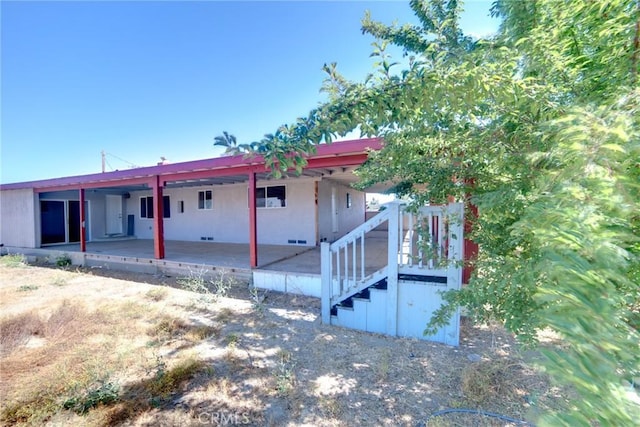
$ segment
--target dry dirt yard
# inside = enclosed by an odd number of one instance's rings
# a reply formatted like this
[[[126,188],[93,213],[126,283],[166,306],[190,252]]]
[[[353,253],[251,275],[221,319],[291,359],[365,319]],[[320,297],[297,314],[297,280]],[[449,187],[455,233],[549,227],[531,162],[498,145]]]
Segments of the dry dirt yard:
[[[474,326],[463,320],[461,344],[458,348],[411,339],[400,339],[321,325],[319,299],[252,290],[246,283],[237,283],[225,277],[205,281],[199,272],[184,278],[161,277],[109,271],[25,265],[17,256],[0,257],[0,397],[0,420],[3,425],[98,426],[114,425],[159,426],[245,425],[304,426],[501,426],[518,424],[487,416],[454,413],[432,416],[438,411],[450,408],[482,409],[533,422],[540,410],[563,403],[562,394],[528,364],[532,356],[518,348],[511,338],[498,327]]]

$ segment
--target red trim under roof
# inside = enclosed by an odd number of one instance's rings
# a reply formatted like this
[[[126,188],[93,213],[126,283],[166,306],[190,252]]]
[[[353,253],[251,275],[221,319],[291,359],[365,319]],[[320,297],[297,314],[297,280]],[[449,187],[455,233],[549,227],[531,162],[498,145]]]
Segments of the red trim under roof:
[[[265,171],[265,164],[263,156],[249,157],[242,155],[236,155],[146,167],[117,171],[16,183],[0,184],[0,190],[10,190],[31,188],[42,191],[50,188],[58,190],[62,189],[93,188],[100,186],[106,187],[145,182],[155,176],[166,176],[172,179],[179,179],[182,174],[186,176],[195,172],[216,171],[212,176],[236,174],[246,174],[247,170],[255,168],[255,172]],[[369,149],[378,150],[382,148],[382,138],[368,138],[363,139],[344,141],[318,145],[316,153],[307,157],[309,164],[306,168],[313,168],[315,163],[319,167],[343,166],[351,161],[355,165],[363,162]]]

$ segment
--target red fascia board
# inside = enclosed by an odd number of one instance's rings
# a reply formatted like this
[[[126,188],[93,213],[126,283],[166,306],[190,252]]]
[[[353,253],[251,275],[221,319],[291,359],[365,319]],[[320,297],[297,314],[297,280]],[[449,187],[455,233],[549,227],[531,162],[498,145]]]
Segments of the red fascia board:
[[[241,175],[247,175],[252,172],[261,172],[265,167],[244,166],[244,167],[229,168],[223,169],[211,169],[189,172],[170,174],[161,176],[161,180],[164,186],[168,182],[184,180],[205,179],[219,177]]]
[[[34,189],[35,193],[51,192],[56,191],[63,191],[77,189],[85,189],[108,188],[116,188],[121,186],[144,185],[151,187],[152,179],[151,177],[143,177],[145,178],[123,179],[124,180],[109,181],[93,182],[78,184],[43,187],[37,187]]]
[[[246,168],[264,169],[264,158],[260,156],[251,157],[243,155],[237,155],[177,163],[138,168],[134,169],[93,174],[18,183],[4,184],[0,185],[0,190],[5,190],[33,188],[38,192],[63,189],[82,188],[112,187],[130,184],[132,180],[140,179],[148,181],[152,176],[163,176],[163,181],[167,181],[169,177],[202,171],[228,170],[225,175],[237,174]],[[309,164],[307,168],[313,167],[310,161],[322,158],[328,159],[318,167],[345,166],[340,158],[365,153],[370,149],[377,150],[382,147],[382,138],[370,138],[356,140],[336,142],[329,144],[323,144],[316,146],[316,153],[308,156]]]
[[[316,158],[308,159],[308,163],[305,169],[324,168],[337,167],[354,166],[359,165],[363,163],[367,160],[368,156],[367,154],[355,154],[357,155],[343,156],[338,157]]]
[[[161,178],[163,185],[168,182],[186,180],[214,178],[217,177],[241,175],[248,175],[251,173],[258,173],[271,172],[268,168],[263,165],[222,169],[206,170],[166,175],[162,175]],[[367,154],[357,154],[348,156],[330,157],[309,159],[305,169],[322,168],[351,166],[360,165],[367,159]],[[294,168],[290,168],[292,171]]]

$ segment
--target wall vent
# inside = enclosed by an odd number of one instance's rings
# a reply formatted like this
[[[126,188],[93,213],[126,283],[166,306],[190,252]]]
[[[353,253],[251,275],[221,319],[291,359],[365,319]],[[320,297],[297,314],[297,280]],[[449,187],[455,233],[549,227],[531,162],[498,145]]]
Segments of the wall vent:
[[[307,240],[306,240],[288,239],[288,244],[306,244],[307,242]]]

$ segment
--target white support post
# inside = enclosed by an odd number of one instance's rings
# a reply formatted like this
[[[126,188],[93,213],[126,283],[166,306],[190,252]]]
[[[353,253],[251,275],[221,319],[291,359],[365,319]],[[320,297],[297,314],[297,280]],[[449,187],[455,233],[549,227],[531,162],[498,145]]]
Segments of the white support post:
[[[387,296],[386,325],[386,334],[393,336],[397,336],[397,330],[398,294],[398,259],[400,240],[399,221],[400,223],[400,204],[397,202],[388,203],[388,208],[390,211],[388,227],[388,259]]]
[[[464,258],[463,250],[464,248],[464,225],[463,210],[464,208],[462,203],[451,203],[447,208],[446,213],[449,221],[448,240],[448,264],[447,289],[460,289],[462,278],[462,268],[461,264]],[[439,221],[444,222],[444,217]]]
[[[449,225],[448,236],[448,255],[447,278],[447,290],[460,289],[462,281],[462,262],[464,258],[464,206],[462,203],[453,203],[448,206],[446,211],[448,218]],[[455,346],[459,346],[460,313],[460,309],[458,306],[449,323],[445,328],[445,344]]]
[[[330,324],[331,299],[332,287],[331,266],[332,262],[330,250],[330,243],[326,242],[322,242],[321,245],[321,316],[323,324]]]

